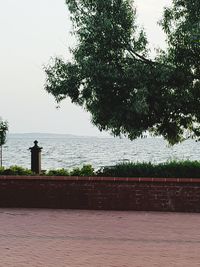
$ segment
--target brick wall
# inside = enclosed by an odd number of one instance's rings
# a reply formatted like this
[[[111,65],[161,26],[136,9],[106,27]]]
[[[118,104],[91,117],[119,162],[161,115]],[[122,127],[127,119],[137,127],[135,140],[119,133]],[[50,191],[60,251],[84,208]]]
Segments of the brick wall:
[[[105,178],[101,177],[44,177],[36,176],[32,177],[22,176],[0,176],[0,207],[55,208],[78,209],[93,209],[116,210],[159,211],[175,211],[200,212],[200,179],[177,179],[173,178],[169,179],[161,178],[113,178],[109,177]]]

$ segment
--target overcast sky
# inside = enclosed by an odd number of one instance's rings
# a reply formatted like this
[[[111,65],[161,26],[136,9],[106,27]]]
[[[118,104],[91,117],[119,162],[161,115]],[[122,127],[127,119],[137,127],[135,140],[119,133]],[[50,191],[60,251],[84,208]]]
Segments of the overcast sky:
[[[65,133],[81,135],[100,135],[98,129],[90,123],[90,115],[78,107],[70,103],[70,100],[65,100],[61,105],[61,109],[56,109],[56,104],[52,96],[48,95],[44,90],[45,76],[43,69],[43,65],[47,64],[52,56],[62,56],[66,59],[70,57],[68,49],[73,42],[69,32],[72,30],[66,5],[64,0],[0,0],[0,86],[0,116],[9,121],[9,131],[12,133],[21,133],[34,132]],[[172,0],[136,0],[135,3],[138,8],[138,21],[143,24],[153,47],[163,46],[165,38],[161,30],[156,24],[162,14],[163,7],[170,4]]]

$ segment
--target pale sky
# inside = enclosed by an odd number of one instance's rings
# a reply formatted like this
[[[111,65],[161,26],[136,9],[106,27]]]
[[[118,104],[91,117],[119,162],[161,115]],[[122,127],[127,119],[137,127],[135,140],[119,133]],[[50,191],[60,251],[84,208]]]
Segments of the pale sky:
[[[60,109],[56,109],[56,104],[53,97],[44,91],[45,76],[43,65],[47,65],[51,57],[58,56],[64,57],[65,59],[70,58],[68,47],[72,46],[73,42],[70,35],[71,25],[69,18],[69,14],[64,0],[0,0],[0,69],[0,116],[9,122],[9,132],[14,133],[41,132],[44,133],[61,133],[81,135],[101,135],[98,129],[90,123],[90,114],[85,112],[81,108],[70,103],[69,99],[62,102]],[[172,0],[136,0],[135,4],[138,8],[138,21],[143,24],[153,47],[163,46],[165,37],[160,28],[155,23],[161,18],[163,7],[170,4]]]

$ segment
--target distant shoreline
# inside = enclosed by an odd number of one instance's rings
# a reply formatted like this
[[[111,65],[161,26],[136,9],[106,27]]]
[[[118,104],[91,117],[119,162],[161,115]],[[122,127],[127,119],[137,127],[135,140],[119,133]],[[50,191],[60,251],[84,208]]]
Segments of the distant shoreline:
[[[8,133],[8,138],[45,138],[82,138],[94,138],[111,139],[125,139],[130,140],[126,137],[115,137],[111,135],[96,135],[81,135],[71,134],[47,133],[33,132],[31,133]],[[159,136],[157,137],[153,137],[147,134],[142,138],[135,138],[138,139],[148,138],[159,139],[163,139],[163,138]]]
[[[82,135],[66,134],[48,133],[8,133],[8,138],[41,138],[74,138],[112,138],[110,139],[115,138],[112,136],[92,136]]]

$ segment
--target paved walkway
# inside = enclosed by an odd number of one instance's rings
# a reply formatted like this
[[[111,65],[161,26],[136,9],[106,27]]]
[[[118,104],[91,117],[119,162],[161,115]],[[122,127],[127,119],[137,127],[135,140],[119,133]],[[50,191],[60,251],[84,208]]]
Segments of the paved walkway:
[[[56,210],[50,210],[0,209],[0,267],[25,267],[29,266],[34,267],[40,266],[49,267],[125,267],[149,267],[153,266],[162,267],[195,267],[200,266],[200,214],[162,213],[128,212],[90,211]]]

